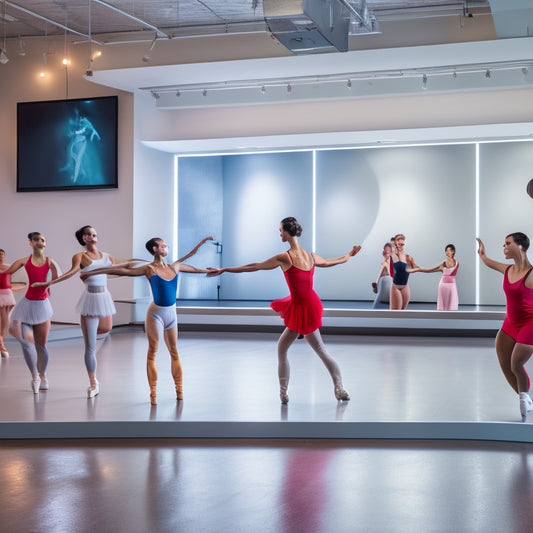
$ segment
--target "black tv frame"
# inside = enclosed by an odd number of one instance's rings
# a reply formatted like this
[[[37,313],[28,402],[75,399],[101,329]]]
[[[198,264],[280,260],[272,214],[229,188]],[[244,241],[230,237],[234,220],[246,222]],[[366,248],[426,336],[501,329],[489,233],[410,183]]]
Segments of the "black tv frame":
[[[118,96],[109,96],[17,103],[17,192],[110,189],[118,189]]]

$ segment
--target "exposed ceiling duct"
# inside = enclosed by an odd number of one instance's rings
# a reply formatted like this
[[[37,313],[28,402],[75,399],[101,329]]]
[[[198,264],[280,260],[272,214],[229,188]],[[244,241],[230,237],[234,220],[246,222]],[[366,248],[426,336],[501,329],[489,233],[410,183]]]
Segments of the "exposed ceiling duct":
[[[287,48],[295,54],[305,54],[338,51],[343,52],[348,51],[348,40],[349,34],[371,33],[376,31],[376,19],[369,12],[365,0],[352,1],[344,0],[263,0],[263,9],[266,22],[271,33]]]
[[[532,0],[489,0],[497,36],[501,38],[529,37],[533,36],[533,4]]]

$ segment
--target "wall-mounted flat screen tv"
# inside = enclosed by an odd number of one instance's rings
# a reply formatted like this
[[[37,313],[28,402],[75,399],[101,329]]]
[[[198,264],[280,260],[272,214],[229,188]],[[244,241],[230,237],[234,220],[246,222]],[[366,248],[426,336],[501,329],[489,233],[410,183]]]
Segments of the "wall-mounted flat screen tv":
[[[109,189],[118,187],[117,169],[118,113],[118,96],[33,102],[18,102],[17,107],[17,192],[86,189]]]

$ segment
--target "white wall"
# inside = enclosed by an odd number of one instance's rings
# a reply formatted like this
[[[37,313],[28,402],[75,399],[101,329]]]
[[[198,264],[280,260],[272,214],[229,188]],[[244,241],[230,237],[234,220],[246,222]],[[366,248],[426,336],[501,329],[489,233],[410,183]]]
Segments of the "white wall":
[[[86,66],[85,51],[77,47],[70,52],[72,64],[67,76],[65,70],[59,65],[62,43],[51,44],[49,50],[57,50],[47,57],[47,77],[40,79],[39,72],[43,69],[42,56],[44,41],[31,41],[26,57],[9,54],[11,60],[0,69],[0,129],[1,133],[0,152],[0,247],[5,249],[7,262],[29,255],[30,250],[26,236],[30,231],[40,231],[47,237],[47,253],[59,262],[64,272],[70,267],[71,257],[81,249],[74,237],[75,230],[86,224],[94,225],[100,236],[100,248],[120,258],[130,258],[132,253],[131,233],[133,214],[133,173],[132,156],[133,132],[132,95],[86,82],[81,75]],[[52,100],[65,98],[67,94],[69,98],[76,98],[119,94],[119,109],[118,190],[16,193],[16,104],[20,101]],[[79,322],[73,308],[82,290],[80,279],[73,278],[53,287],[51,300],[54,308],[54,320],[62,322]],[[131,296],[131,282],[126,279],[113,282],[112,291],[115,298]]]

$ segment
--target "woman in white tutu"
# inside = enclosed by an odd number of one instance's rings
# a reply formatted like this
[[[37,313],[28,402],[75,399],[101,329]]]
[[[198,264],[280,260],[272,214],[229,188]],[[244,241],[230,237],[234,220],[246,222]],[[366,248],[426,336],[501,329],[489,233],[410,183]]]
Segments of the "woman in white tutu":
[[[31,385],[33,392],[37,394],[41,390],[48,390],[49,386],[46,374],[49,358],[49,354],[46,346],[51,325],[52,308],[48,298],[49,292],[46,287],[32,287],[33,282],[43,282],[50,276],[52,280],[58,276],[58,270],[54,261],[45,255],[46,241],[45,237],[39,232],[28,233],[29,244],[32,249],[32,254],[28,257],[17,259],[3,274],[12,274],[24,267],[28,276],[28,288],[25,295],[15,306],[11,314],[9,332],[21,343],[25,361],[32,375]]]
[[[89,380],[89,386],[87,390],[87,397],[92,398],[99,394],[99,384],[96,374],[97,363],[96,356],[96,341],[98,335],[108,334],[112,327],[112,317],[116,312],[113,300],[107,288],[107,276],[103,274],[89,278],[85,283],[85,289],[76,307],[76,311],[80,314],[80,322],[85,345],[84,358]],[[104,268],[117,264],[115,258],[97,248],[98,236],[96,231],[92,226],[86,225],[75,232],[76,239],[85,250],[74,255],[71,268],[61,276],[46,282],[33,284],[34,287],[45,287],[69,279],[78,272],[88,272],[97,268]]]

